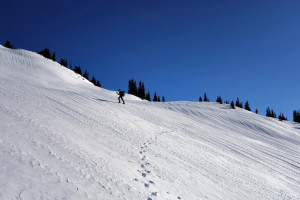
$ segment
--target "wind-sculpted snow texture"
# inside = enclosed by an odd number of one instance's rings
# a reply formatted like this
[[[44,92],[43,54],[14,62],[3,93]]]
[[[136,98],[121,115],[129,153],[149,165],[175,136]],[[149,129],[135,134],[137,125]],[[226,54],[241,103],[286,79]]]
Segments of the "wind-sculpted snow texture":
[[[281,122],[276,119],[267,118],[238,108],[234,110],[227,105],[221,105],[216,103],[180,102],[156,103],[143,101],[131,95],[125,95],[126,105],[117,103],[117,96],[115,92],[96,87],[82,77],[52,61],[44,58],[35,53],[23,50],[12,50],[0,46],[0,199],[32,200],[37,199],[102,199],[131,199],[135,200],[144,199],[184,199],[188,200],[199,199],[264,199],[300,199],[300,125],[292,122]]]

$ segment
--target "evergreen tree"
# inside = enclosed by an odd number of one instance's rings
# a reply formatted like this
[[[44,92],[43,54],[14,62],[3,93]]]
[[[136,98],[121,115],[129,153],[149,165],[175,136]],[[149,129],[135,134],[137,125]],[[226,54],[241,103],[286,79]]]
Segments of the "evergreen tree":
[[[266,115],[267,117],[271,117],[276,118],[276,114],[273,110],[268,107],[266,110]]]
[[[52,59],[55,63],[56,61],[56,56],[55,52],[53,52],[51,60]]]
[[[256,108],[255,113],[258,114],[258,109],[257,110]]]
[[[93,76],[91,80],[91,81],[95,86],[96,84],[96,80],[94,76]]]
[[[145,90],[144,83],[140,81],[139,84],[138,91],[137,89],[138,97],[140,97],[141,99],[145,99]]]
[[[145,87],[143,82],[142,81],[141,89],[142,99],[145,99]]]
[[[223,103],[222,100],[221,96],[217,96],[217,98],[216,102],[220,103],[221,105]]]
[[[296,122],[300,123],[300,110],[296,111],[298,110],[294,110],[293,113],[293,121]]]
[[[235,109],[235,106],[233,101],[231,101],[230,106],[232,109]]]
[[[89,79],[89,74],[86,69],[85,72],[84,71],[83,77],[87,79],[88,81]]]
[[[6,41],[4,46],[7,48],[13,49],[13,45],[9,42],[11,41]]]
[[[141,86],[142,82],[140,80],[139,85],[137,91],[137,96],[141,98],[142,98],[142,93],[141,95],[142,91]]]
[[[160,97],[159,95],[157,101],[160,102]]]
[[[39,52],[38,53],[46,58],[51,59],[51,54],[49,49],[47,48],[45,48],[45,49]]]
[[[269,117],[271,116],[271,109],[268,107],[267,106],[266,112],[266,116]]]
[[[157,97],[156,92],[154,93],[153,102],[157,102],[158,98]]]
[[[74,72],[78,74],[82,75],[82,71],[80,66],[75,66],[74,68]]]
[[[272,109],[271,114],[271,115],[274,119],[275,118],[278,116],[276,114]]]
[[[131,94],[137,96],[137,90],[136,81],[134,79],[130,79],[132,80],[129,80],[128,93],[129,94]]]
[[[284,116],[284,114],[280,112],[280,116],[279,114],[278,118],[280,121],[287,120],[287,118],[288,117]]]
[[[146,100],[151,101],[151,98],[149,90],[145,97]]]
[[[162,96],[162,101],[165,102],[165,98],[166,97]]]
[[[70,70],[73,70],[72,65],[72,61],[69,66]]]
[[[67,67],[67,60],[65,59],[60,59],[60,64],[63,66]]]
[[[203,101],[201,95],[199,98],[199,102],[202,102]]]
[[[136,97],[138,95],[136,83],[136,81],[134,81],[132,85],[133,89],[133,93]]]
[[[237,97],[236,104],[235,106],[241,108],[243,108],[243,106],[242,102],[239,101],[239,97],[238,99]]]
[[[100,84],[99,80],[97,80],[96,85],[96,86],[101,87],[102,87],[101,82]]]
[[[240,103],[239,98],[237,98],[235,105],[237,107],[239,107]]]
[[[204,102],[209,102],[209,98],[208,100],[206,93],[204,93],[204,100],[203,98]]]
[[[249,111],[251,111],[248,101],[246,101],[244,108]]]

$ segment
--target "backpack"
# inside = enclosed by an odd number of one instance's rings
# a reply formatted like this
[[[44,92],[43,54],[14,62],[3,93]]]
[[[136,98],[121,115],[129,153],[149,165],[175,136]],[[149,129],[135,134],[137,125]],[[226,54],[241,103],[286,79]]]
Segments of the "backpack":
[[[123,97],[125,96],[125,92],[124,91],[120,91],[119,94],[122,98]]]

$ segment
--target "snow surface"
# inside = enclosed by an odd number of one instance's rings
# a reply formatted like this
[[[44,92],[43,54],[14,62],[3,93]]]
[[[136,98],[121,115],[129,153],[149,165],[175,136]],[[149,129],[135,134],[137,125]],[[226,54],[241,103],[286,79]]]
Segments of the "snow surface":
[[[24,200],[41,199],[154,199],[286,199],[300,199],[300,125],[292,122],[284,122],[251,113],[242,109],[231,110],[228,105],[214,103],[180,102],[155,103],[143,101],[126,93],[125,105],[117,103],[117,96],[115,92],[96,87],[82,77],[62,66],[35,53],[24,50],[11,50],[0,45],[0,199],[20,199]]]

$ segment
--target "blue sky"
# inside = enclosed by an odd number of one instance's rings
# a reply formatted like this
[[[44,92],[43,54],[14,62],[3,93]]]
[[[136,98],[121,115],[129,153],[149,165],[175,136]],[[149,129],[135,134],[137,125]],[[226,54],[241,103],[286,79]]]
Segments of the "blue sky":
[[[220,94],[223,100],[235,100],[238,96],[242,102],[249,101],[252,110],[258,109],[260,114],[265,115],[265,111],[268,105],[278,114],[282,112],[292,121],[292,111],[300,108],[299,76],[300,72],[300,1],[295,0],[279,1],[275,0],[255,1],[237,0],[193,1],[159,0],[149,1],[67,1],[53,1],[45,3],[41,1],[16,1],[0,0],[1,44],[9,39],[15,47],[36,51],[47,47],[52,51],[56,51],[57,59],[65,58],[74,65],[79,65],[100,80],[104,88],[112,90],[122,89],[128,91],[128,79],[142,80],[145,84],[146,90],[150,91],[152,98],[155,90],[159,96],[165,95],[167,101],[185,100],[198,101],[205,91],[211,101],[215,101]]]

